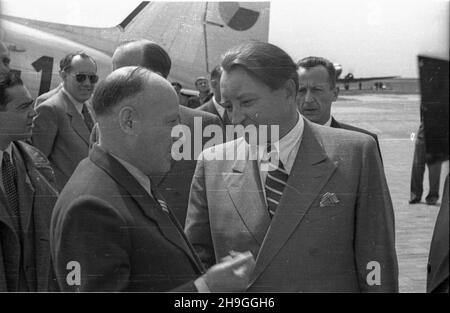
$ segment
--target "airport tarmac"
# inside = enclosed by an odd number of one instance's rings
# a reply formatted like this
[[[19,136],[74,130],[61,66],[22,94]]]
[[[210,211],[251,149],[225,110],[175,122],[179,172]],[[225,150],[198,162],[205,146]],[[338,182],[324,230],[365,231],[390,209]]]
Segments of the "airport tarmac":
[[[396,245],[399,267],[399,286],[400,292],[426,292],[426,272],[429,249],[435,222],[440,204],[433,206],[428,205],[424,202],[409,206],[410,179],[414,148],[413,138],[419,126],[420,120],[420,94],[406,95],[379,93],[365,95],[343,95],[338,101],[333,104],[332,113],[336,120],[372,131],[378,135],[382,153],[386,176],[394,208],[396,232]],[[441,197],[445,176],[448,172],[448,161],[442,165],[441,180]],[[428,174],[426,171],[424,182],[424,198],[428,191]]]

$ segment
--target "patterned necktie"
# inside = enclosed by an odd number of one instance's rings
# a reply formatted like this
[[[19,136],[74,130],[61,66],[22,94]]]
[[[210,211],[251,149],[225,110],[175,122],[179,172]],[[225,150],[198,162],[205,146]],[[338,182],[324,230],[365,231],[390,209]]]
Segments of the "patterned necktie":
[[[12,163],[9,153],[5,151],[3,154],[2,171],[2,177],[5,193],[7,197],[9,206],[11,210],[13,223],[17,230],[20,230],[20,219],[19,204],[17,190],[17,174],[16,169]]]
[[[82,116],[83,114],[84,121],[89,131],[90,132],[91,132],[94,124],[91,116],[87,107],[86,103],[83,103],[82,112]]]
[[[277,168],[271,162],[269,165],[269,169],[267,173],[267,177],[265,183],[265,188],[267,204],[270,217],[273,218],[280,201],[288,179],[288,174],[281,161],[279,159]],[[270,146],[267,152],[270,153]]]

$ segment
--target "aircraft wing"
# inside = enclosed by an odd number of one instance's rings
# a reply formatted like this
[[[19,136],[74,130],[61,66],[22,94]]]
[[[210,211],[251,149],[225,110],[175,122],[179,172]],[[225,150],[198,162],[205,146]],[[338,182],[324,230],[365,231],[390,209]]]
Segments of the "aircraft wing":
[[[350,77],[340,78],[336,81],[339,83],[349,83],[362,82],[378,80],[384,80],[397,78],[400,76],[380,76],[378,77],[364,77],[358,78]]]

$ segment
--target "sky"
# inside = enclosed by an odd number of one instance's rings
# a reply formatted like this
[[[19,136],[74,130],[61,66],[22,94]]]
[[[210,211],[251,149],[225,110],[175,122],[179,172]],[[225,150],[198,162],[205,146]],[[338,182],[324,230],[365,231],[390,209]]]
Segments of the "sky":
[[[323,56],[343,66],[343,73],[352,72],[355,77],[398,75],[404,77],[418,77],[417,62],[417,55],[421,53],[449,60],[449,22],[450,0],[272,0],[270,8],[269,42],[276,44],[289,53],[296,60],[309,55]],[[98,27],[115,26],[138,5],[139,0],[116,1],[106,0],[42,0],[38,1],[24,0],[1,0],[1,11],[6,14],[61,23]]]

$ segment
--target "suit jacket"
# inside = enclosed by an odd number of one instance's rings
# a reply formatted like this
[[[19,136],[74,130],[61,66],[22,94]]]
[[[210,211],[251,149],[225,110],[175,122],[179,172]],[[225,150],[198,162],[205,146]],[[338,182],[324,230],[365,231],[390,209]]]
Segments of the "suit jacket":
[[[398,270],[394,239],[394,217],[391,200],[381,162],[376,149],[375,141],[368,135],[316,125],[305,120],[304,132],[298,152],[279,205],[271,221],[263,193],[257,161],[235,160],[216,160],[225,154],[236,149],[245,155],[243,138],[204,151],[202,160],[198,161],[192,184],[185,231],[204,263],[209,266],[228,254],[229,250],[242,251],[250,250],[256,258],[256,264],[248,290],[254,292],[398,292]],[[365,280],[370,271],[366,268],[371,261],[377,261],[381,268],[381,285],[369,286]],[[327,192],[335,194],[340,202],[323,206],[319,203]]]
[[[336,121],[332,116],[332,119],[330,127],[344,129],[358,132],[363,133],[369,135],[375,139],[379,153],[382,162],[382,157],[381,150],[379,144],[378,138],[376,134],[361,128],[360,128],[347,124]]]
[[[39,105],[43,102],[47,100],[51,97],[56,94],[62,89],[63,85],[61,82],[58,86],[52,89],[47,92],[42,94],[35,99],[34,107],[36,108]]]
[[[49,240],[50,219],[52,210],[57,198],[58,194],[54,185],[55,181],[53,170],[44,155],[35,148],[23,142],[17,141],[13,143],[14,162],[17,173],[17,189],[19,196],[19,202],[22,228],[24,232],[22,250],[22,255],[24,266],[25,278],[29,291],[40,292],[53,291],[57,290],[57,285],[53,278],[51,267]],[[1,188],[0,191],[0,242],[0,292],[7,292],[6,276],[2,251],[6,250],[13,254],[15,271],[19,270],[19,261],[21,254],[19,236],[13,226],[8,213],[8,204],[6,196]]]
[[[444,186],[444,192],[440,209],[437,218],[434,230],[430,248],[427,272],[427,292],[449,292],[449,187],[448,182],[449,178],[447,174]]]
[[[191,134],[191,160],[185,160],[173,161],[170,171],[163,177],[158,185],[158,190],[162,193],[168,204],[171,208],[181,225],[184,227],[192,178],[194,174],[197,161],[194,149],[194,117],[201,117],[202,122],[201,127],[202,131],[207,125],[221,125],[219,118],[209,113],[180,106],[180,123],[189,127]],[[202,140],[202,150],[204,145],[210,138],[207,137]]]
[[[63,190],[55,206],[52,218],[50,240],[52,256],[59,284],[63,291],[167,291],[177,288],[178,291],[196,291],[192,280],[203,272],[201,264],[185,237],[181,227],[176,225],[176,220],[162,210],[159,205],[124,167],[113,157],[96,145],[90,151],[89,157],[81,162]],[[68,285],[65,280],[70,271],[66,267],[70,261],[78,261],[81,271],[81,285]]]
[[[61,90],[53,96],[36,107],[37,115],[34,120],[34,125],[32,139],[32,144],[40,150],[47,156],[55,171],[56,179],[58,190],[62,189],[80,161],[88,156],[90,131],[85,124],[81,114],[77,112],[75,106],[65,94]]]

